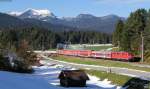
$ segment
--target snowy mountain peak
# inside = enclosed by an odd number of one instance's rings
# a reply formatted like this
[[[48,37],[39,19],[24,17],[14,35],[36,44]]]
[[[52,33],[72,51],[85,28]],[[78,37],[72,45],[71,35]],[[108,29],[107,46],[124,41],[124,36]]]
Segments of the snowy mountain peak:
[[[39,9],[28,9],[22,12],[16,12],[18,11],[13,12],[9,12],[8,14],[14,16],[24,19],[25,18],[29,18],[41,20],[46,21],[49,19],[53,18],[57,18],[56,17],[53,13],[46,9],[41,9],[43,10]]]
[[[54,16],[54,14],[50,12],[50,11],[46,9],[40,10],[33,9],[29,9],[22,14],[25,14],[33,15],[44,16]]]
[[[76,17],[79,18],[94,18],[96,17],[90,14],[80,14]]]
[[[53,13],[46,9],[41,10],[33,9],[29,9],[27,10],[20,15],[21,17],[26,18],[40,18],[47,17],[51,17],[55,18],[56,17]]]

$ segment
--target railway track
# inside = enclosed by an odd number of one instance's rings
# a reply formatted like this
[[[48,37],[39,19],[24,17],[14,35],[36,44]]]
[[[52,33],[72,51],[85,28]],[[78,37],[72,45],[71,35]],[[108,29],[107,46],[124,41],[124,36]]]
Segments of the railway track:
[[[55,60],[46,56],[44,56],[42,55],[43,58],[48,60],[45,60],[50,63],[63,65],[63,66],[76,68],[83,69],[90,69],[94,70],[103,71],[110,72],[118,74],[125,75],[133,77],[142,78],[140,79],[150,80],[150,72],[148,72],[137,70],[125,68],[115,67],[108,67],[102,66],[90,65],[80,64],[67,62]]]
[[[138,63],[132,62],[123,62],[129,64],[133,66],[141,67],[150,68],[150,65],[144,64],[140,64],[137,62]],[[34,52],[39,54],[43,54],[43,55],[47,53],[48,54],[55,54],[57,52],[55,51],[34,51]],[[122,61],[118,61],[116,62],[120,62]]]

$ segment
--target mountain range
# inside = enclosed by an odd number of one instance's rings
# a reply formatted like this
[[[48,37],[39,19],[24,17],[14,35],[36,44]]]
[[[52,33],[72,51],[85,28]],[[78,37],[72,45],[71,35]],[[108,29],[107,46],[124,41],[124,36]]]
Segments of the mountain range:
[[[54,28],[58,30],[61,30],[61,28],[64,28],[68,30],[75,30],[75,28],[82,30],[97,31],[107,33],[112,33],[114,31],[116,23],[120,20],[120,19],[125,21],[125,18],[117,16],[118,15],[109,15],[101,17],[99,17],[89,14],[79,14],[78,16],[74,17],[67,17],[59,18],[53,13],[48,10],[43,10],[29,9],[22,12],[16,12],[0,13],[0,26],[5,26],[6,24],[6,27],[10,25],[11,26],[27,26],[34,25],[43,27],[48,29],[50,28]]]

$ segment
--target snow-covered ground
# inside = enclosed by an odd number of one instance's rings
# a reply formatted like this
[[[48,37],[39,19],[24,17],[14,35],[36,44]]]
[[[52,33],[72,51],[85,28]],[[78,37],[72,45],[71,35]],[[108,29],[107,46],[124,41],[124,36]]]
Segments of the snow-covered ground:
[[[39,67],[34,67],[35,71],[35,73],[31,74],[25,74],[13,73],[4,71],[0,71],[0,89],[68,89],[68,88],[62,87],[59,85],[59,81],[58,76],[61,70],[66,69],[74,69],[69,67],[67,68],[61,65],[57,65],[47,64],[47,65]],[[87,87],[72,87],[74,88],[69,87],[69,88],[74,89],[119,89],[121,88],[115,85],[110,84],[111,82],[106,79],[104,81],[100,81],[100,79],[96,77],[92,76],[89,75],[90,80],[88,81],[87,82]]]

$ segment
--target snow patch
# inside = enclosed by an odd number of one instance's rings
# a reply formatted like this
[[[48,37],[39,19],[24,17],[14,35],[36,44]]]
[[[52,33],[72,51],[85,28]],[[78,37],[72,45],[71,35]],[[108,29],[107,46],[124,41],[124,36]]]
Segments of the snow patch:
[[[31,74],[23,74],[15,73],[0,71],[0,80],[4,82],[0,82],[0,88],[3,89],[68,89],[60,86],[58,76],[61,71],[62,70],[67,69],[71,70],[75,70],[75,68],[67,67],[67,68],[61,65],[57,65],[51,64],[49,62],[49,64],[45,62],[45,65],[43,66],[38,67],[34,66],[32,67],[35,69],[35,73]],[[94,76],[88,75],[90,79],[91,80],[87,81],[87,87],[81,87],[83,88],[78,87],[74,87],[74,88],[70,87],[68,88],[75,89],[120,89],[122,88],[115,85],[112,85],[111,82],[106,79],[102,81],[100,81],[100,79]]]
[[[18,16],[22,14],[22,12],[19,12],[16,11],[12,12],[8,12],[8,14],[14,16]]]

